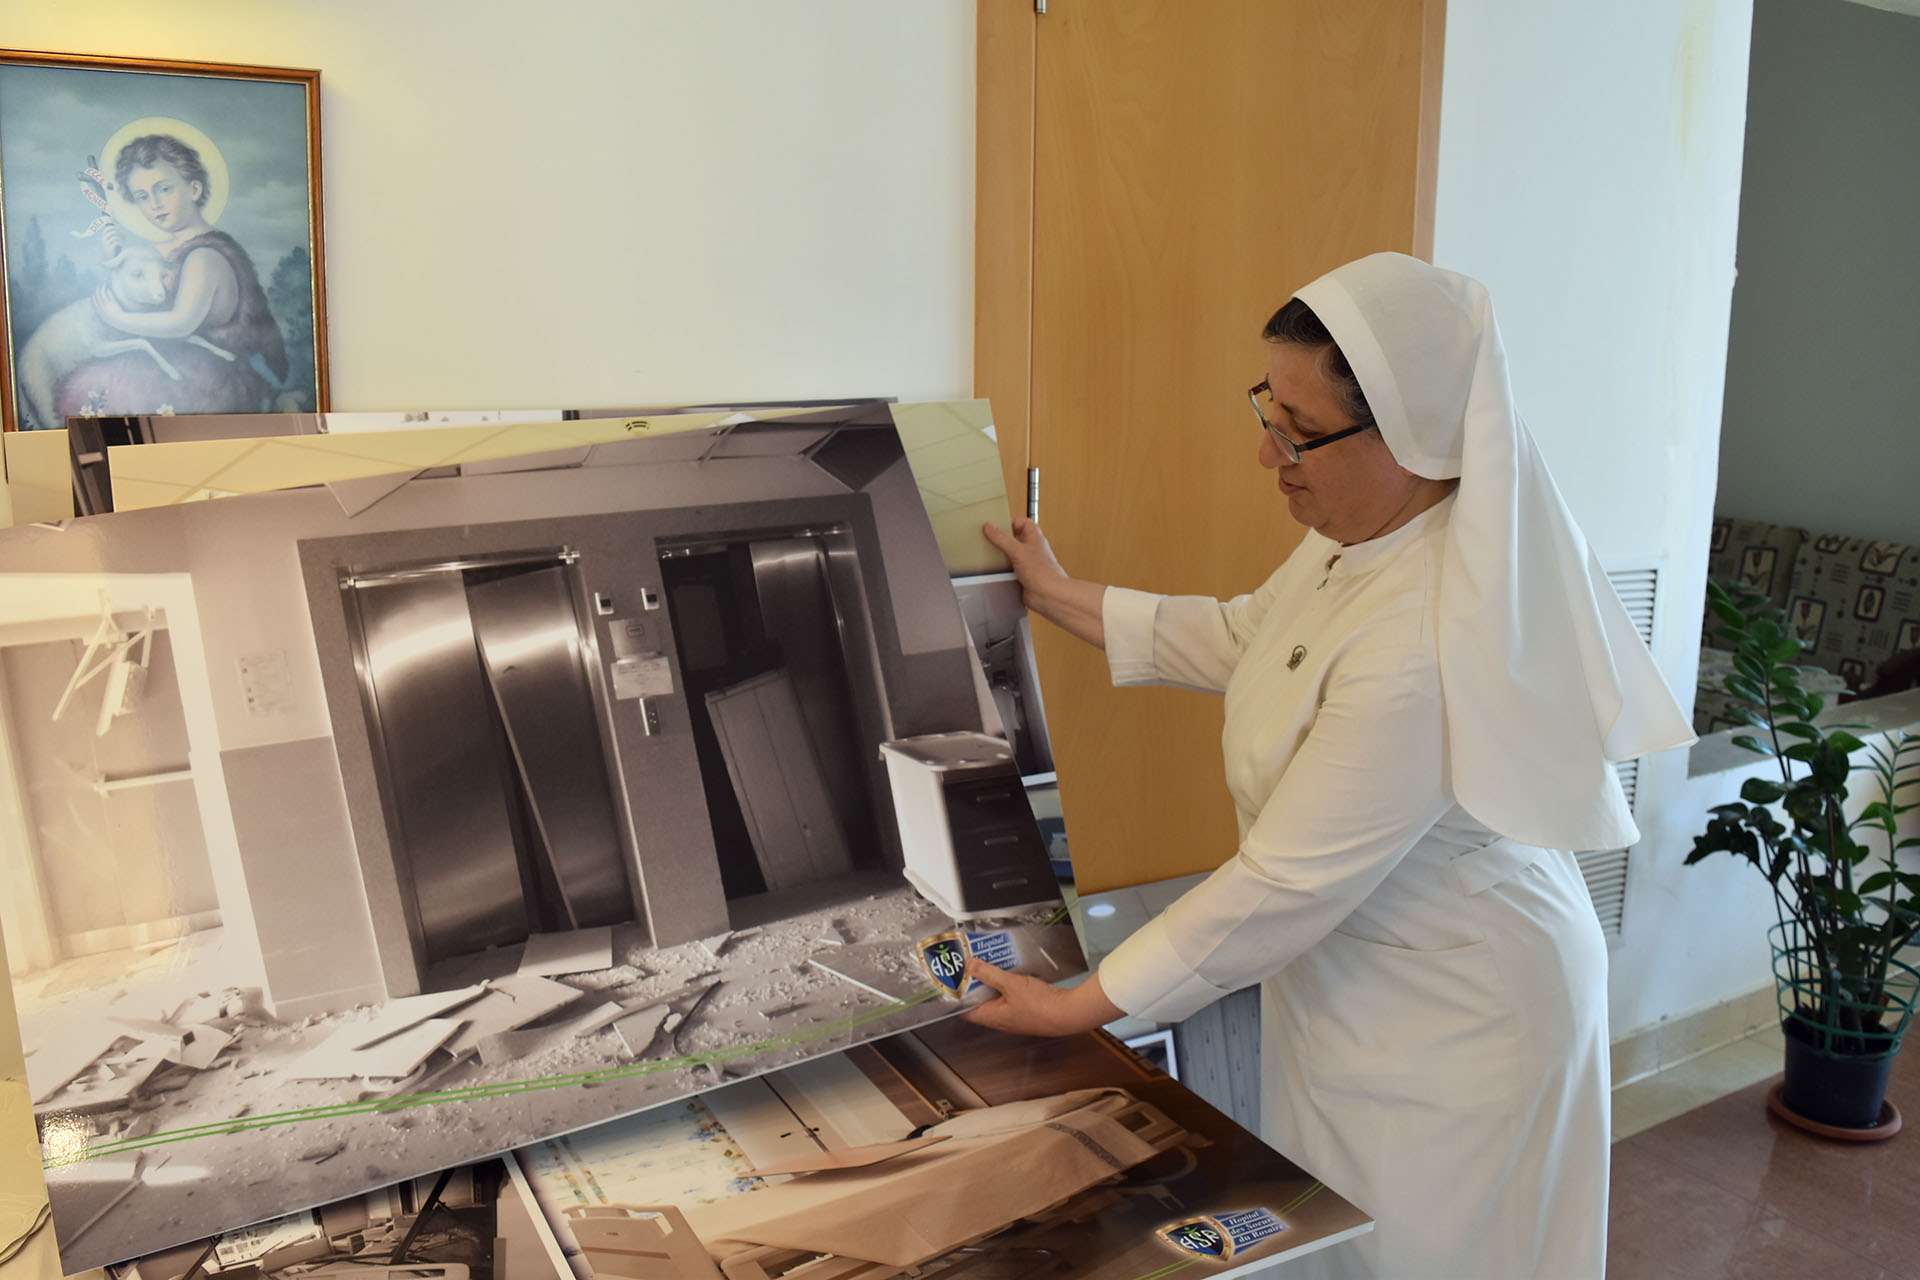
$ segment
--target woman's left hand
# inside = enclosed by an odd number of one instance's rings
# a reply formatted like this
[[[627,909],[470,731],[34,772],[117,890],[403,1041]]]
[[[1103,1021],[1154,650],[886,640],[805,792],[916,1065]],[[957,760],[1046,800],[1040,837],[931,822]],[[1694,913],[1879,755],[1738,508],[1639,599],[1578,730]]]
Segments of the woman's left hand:
[[[1105,996],[1096,973],[1078,986],[1062,990],[1033,977],[1009,972],[975,957],[968,960],[967,976],[996,991],[999,997],[977,1006],[962,1016],[968,1022],[1015,1034],[1045,1037],[1065,1036],[1089,1031],[1126,1015]]]

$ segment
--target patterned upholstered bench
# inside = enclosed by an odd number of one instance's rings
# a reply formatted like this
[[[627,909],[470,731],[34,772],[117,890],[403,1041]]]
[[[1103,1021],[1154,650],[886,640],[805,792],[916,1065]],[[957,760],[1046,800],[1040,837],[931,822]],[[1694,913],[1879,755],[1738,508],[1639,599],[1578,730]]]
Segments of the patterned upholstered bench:
[[[1920,674],[1920,547],[1838,535],[1813,535],[1798,527],[1719,517],[1714,522],[1708,576],[1716,581],[1745,583],[1768,594],[1808,646],[1801,660],[1829,674],[1808,679],[1807,686],[1832,701],[1904,688],[1909,666]],[[1719,682],[1731,660],[1715,654],[1715,626],[1710,614],[1703,635],[1703,656],[1694,714],[1696,732],[1706,733],[1735,723],[1727,713],[1732,701]]]

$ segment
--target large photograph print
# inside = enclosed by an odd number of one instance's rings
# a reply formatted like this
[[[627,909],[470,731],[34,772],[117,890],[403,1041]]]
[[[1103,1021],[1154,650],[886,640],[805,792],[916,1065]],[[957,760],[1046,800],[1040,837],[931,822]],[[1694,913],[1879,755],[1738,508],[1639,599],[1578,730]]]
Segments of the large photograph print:
[[[0,904],[63,1263],[71,1271],[415,1176],[945,1017],[980,997],[956,972],[968,953],[1051,980],[1082,971],[988,676],[980,667],[912,470],[885,406],[861,406],[360,481],[101,516],[0,532]]]
[[[318,72],[283,69],[0,51],[0,242],[4,242],[4,342],[0,357],[0,415],[8,429],[59,429],[70,416],[191,413],[308,412],[326,408],[325,331],[321,262]]]
[[[1176,1274],[1222,1278],[1252,1273],[1371,1229],[1364,1212],[1101,1032],[1053,1040],[1012,1037],[946,1021],[515,1152],[579,1280],[664,1276],[682,1280],[812,1280],[817,1277],[1000,1280],[1156,1280]]]
[[[155,1252],[110,1268],[113,1280],[368,1280],[568,1280],[558,1243],[515,1165],[496,1159],[443,1171],[276,1219]]]

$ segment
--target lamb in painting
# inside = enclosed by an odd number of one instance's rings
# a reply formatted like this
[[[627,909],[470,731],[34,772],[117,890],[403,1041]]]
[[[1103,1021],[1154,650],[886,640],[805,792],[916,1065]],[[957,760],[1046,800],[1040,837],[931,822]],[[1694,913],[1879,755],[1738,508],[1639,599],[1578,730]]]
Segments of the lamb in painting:
[[[107,323],[100,315],[95,296],[82,297],[55,311],[35,329],[20,352],[16,371],[24,426],[49,429],[65,425],[54,408],[60,383],[77,368],[88,362],[128,352],[144,352],[167,377],[179,381],[181,374],[148,339],[131,335]],[[101,289],[129,311],[153,310],[167,302],[168,293],[164,261],[158,250],[134,236],[114,236],[105,264],[109,281]],[[186,339],[230,361],[234,355],[197,336]]]

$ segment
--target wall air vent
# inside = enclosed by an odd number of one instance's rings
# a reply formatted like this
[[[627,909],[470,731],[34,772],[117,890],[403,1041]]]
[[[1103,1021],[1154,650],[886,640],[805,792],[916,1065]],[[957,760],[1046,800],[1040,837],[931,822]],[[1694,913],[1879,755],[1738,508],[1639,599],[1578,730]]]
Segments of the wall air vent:
[[[1628,848],[1580,853],[1576,856],[1604,932],[1610,937],[1618,937],[1622,928],[1629,864]],[[1651,646],[1655,625],[1658,571],[1653,565],[1609,570],[1608,577],[1641,638]],[[1634,760],[1615,764],[1629,807],[1637,813],[1637,787],[1642,761]]]

